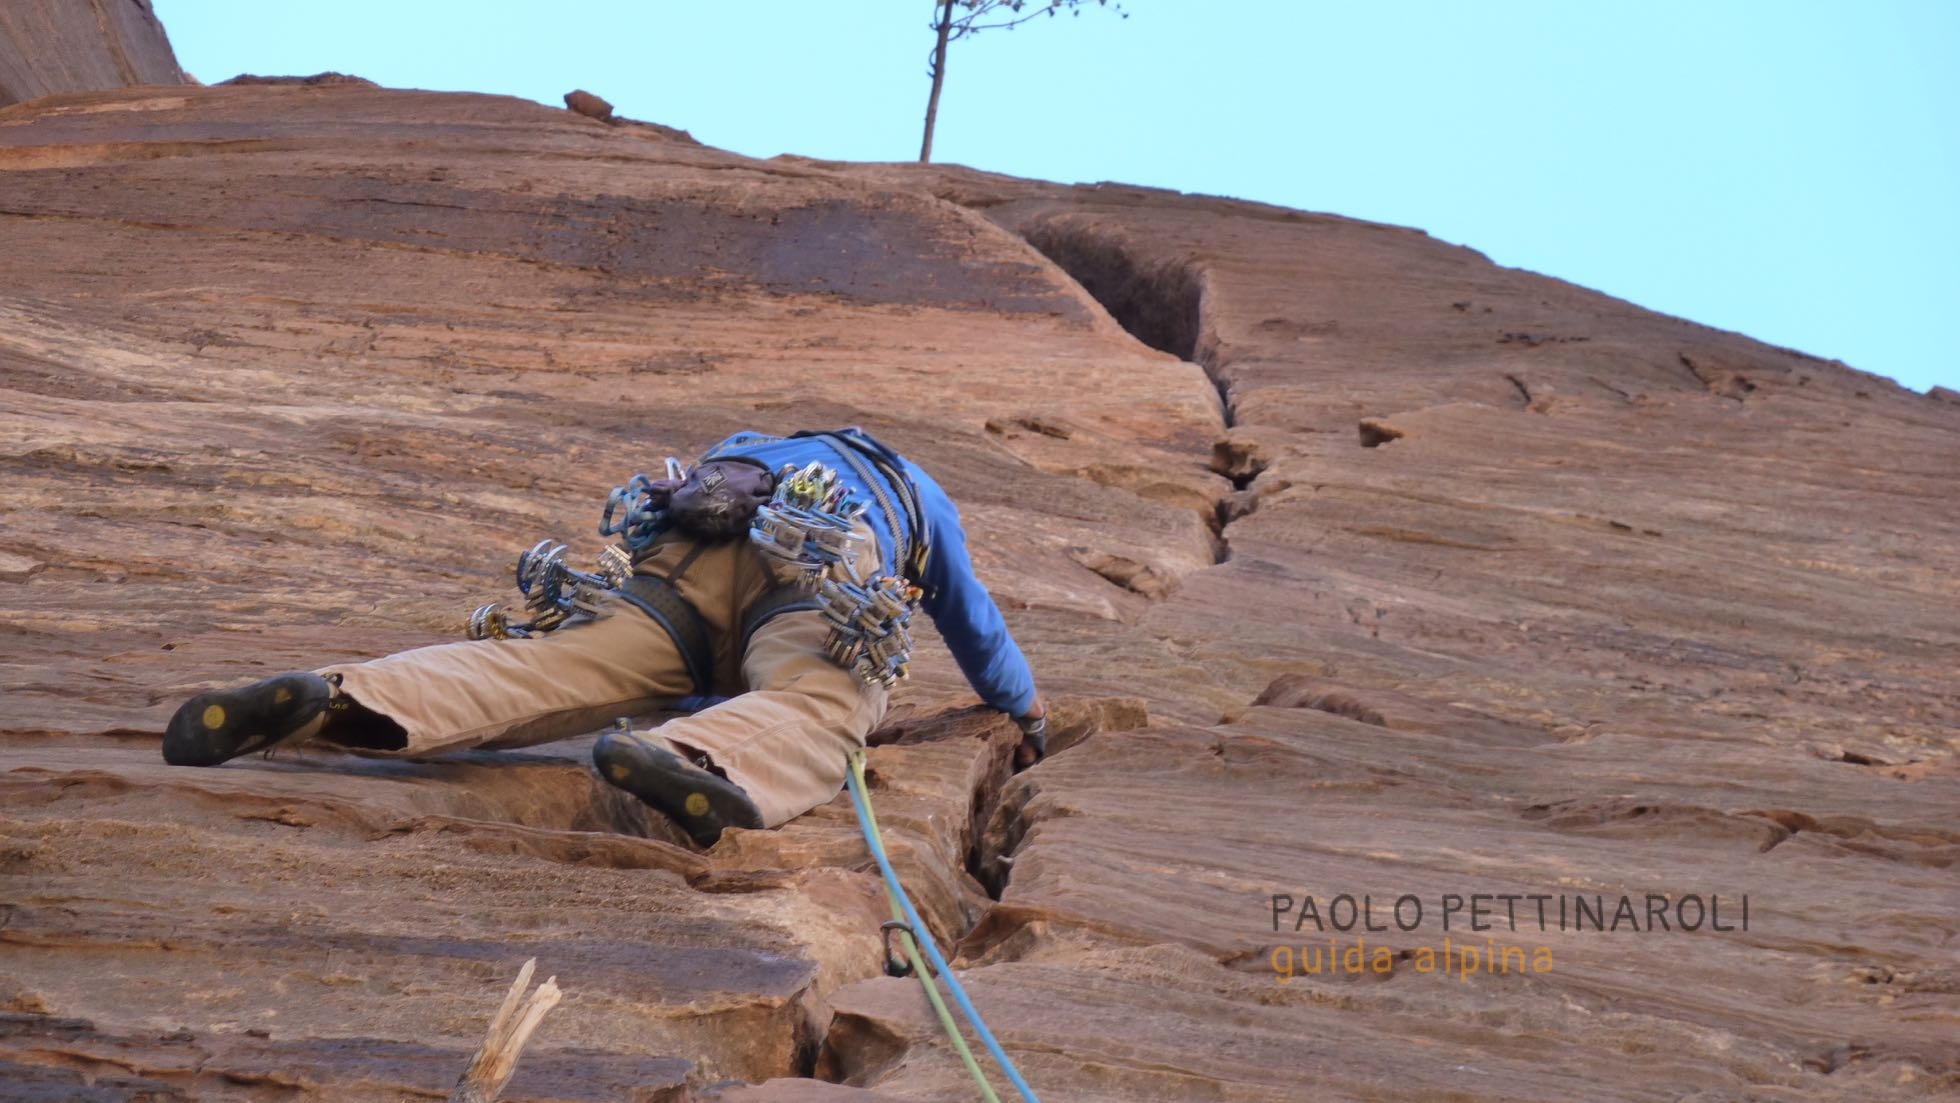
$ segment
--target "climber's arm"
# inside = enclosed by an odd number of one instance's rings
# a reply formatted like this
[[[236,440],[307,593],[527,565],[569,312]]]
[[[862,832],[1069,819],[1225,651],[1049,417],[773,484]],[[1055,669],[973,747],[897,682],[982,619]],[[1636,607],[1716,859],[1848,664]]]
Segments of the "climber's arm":
[[[1046,713],[1037,694],[1031,669],[984,584],[974,574],[958,512],[948,497],[932,480],[914,467],[912,473],[932,547],[921,582],[926,594],[922,603],[971,686],[984,702],[1024,722]]]

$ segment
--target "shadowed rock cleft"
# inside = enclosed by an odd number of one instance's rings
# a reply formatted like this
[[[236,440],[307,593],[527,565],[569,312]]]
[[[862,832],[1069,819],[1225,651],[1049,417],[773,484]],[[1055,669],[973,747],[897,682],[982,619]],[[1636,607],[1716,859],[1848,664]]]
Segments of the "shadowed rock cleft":
[[[1375,448],[1405,436],[1404,431],[1391,425],[1380,419],[1368,418],[1359,422],[1358,430],[1361,446],[1365,448]]]

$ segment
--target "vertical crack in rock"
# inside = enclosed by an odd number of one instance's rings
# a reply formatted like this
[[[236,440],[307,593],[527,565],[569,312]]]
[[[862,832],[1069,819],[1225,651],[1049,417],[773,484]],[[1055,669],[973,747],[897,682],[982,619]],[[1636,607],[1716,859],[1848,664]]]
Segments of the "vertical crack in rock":
[[[976,793],[976,819],[966,868],[993,900],[1000,902],[1012,877],[1014,856],[1035,824],[1029,805],[1041,794],[1040,772],[1014,775],[1008,760],[1003,760],[1003,768],[988,774],[983,791]],[[1129,697],[1060,698],[1050,702],[1049,755],[1056,755],[1095,735],[1143,729],[1149,722],[1148,709],[1142,699]],[[998,907],[990,907],[962,934],[959,945],[963,958],[988,951],[1021,927],[1022,919]]]
[[[1024,809],[1036,790],[1030,783],[1008,788],[1004,783],[989,803],[982,830],[974,836],[967,867],[993,900],[1000,900],[1011,877],[1013,858],[1029,825]]]
[[[970,826],[962,867],[992,901],[999,901],[1009,879],[1011,860],[1002,861],[999,852],[989,845],[988,836],[1014,781],[1013,759],[1020,737],[1004,720],[997,729],[1002,734],[993,741],[993,749],[973,779],[975,783],[969,808]],[[1098,726],[1094,719],[1082,720],[1076,703],[1057,699],[1050,702],[1050,754],[1079,741]],[[984,922],[988,909],[975,916],[955,941],[963,941],[974,928]]]
[[[1237,424],[1236,404],[1229,380],[1223,375],[1206,332],[1206,284],[1203,268],[1192,258],[1154,259],[1142,255],[1119,229],[1065,216],[1035,222],[1020,229],[1024,238],[1102,305],[1116,322],[1143,344],[1191,363],[1203,371],[1219,397],[1222,430],[1228,434]],[[1232,556],[1224,526],[1253,510],[1251,483],[1266,463],[1247,468],[1235,460],[1220,468],[1220,456],[1229,456],[1238,445],[1225,435],[1214,447],[1212,469],[1232,480],[1235,496],[1220,501],[1208,524],[1215,530],[1214,561],[1222,564]]]
[[[1122,327],[1146,345],[1211,370],[1199,357],[1204,293],[1202,272],[1190,261],[1151,261],[1136,254],[1118,230],[1066,217],[1037,222],[1023,229],[1026,240],[1084,288]],[[1213,375],[1214,384],[1219,389],[1225,423],[1228,428],[1235,422],[1229,389]]]
[[[963,860],[964,869],[993,901],[999,901],[1006,882],[1005,871],[996,876],[984,846],[985,833],[1013,773],[1014,744],[1010,741],[1008,752],[979,777],[969,809],[971,827]],[[975,924],[970,924],[961,933],[962,940]]]

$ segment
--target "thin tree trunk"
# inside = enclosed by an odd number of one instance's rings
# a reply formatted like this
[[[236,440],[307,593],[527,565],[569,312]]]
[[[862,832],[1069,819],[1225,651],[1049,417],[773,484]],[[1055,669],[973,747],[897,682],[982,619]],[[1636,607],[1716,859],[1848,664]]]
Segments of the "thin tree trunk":
[[[944,80],[949,34],[953,20],[953,8],[955,0],[943,0],[937,29],[938,35],[932,66],[932,83],[925,120],[923,141],[919,159],[921,163],[929,162],[930,158],[937,112]]]

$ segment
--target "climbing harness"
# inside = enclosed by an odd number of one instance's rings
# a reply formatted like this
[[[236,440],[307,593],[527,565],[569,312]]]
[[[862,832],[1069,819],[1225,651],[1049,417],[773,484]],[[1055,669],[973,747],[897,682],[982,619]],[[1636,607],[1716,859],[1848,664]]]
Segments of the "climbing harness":
[[[543,540],[518,557],[514,579],[532,619],[512,624],[510,613],[501,602],[476,607],[469,619],[466,635],[471,640],[525,638],[556,629],[575,616],[604,616],[604,594],[615,591],[665,625],[688,656],[705,650],[705,644],[690,648],[677,621],[683,618],[698,621],[698,613],[682,618],[666,595],[634,590],[634,565],[650,553],[655,538],[664,530],[664,512],[647,475],[637,473],[624,486],[613,488],[604,507],[598,533],[603,536],[620,536],[621,542],[601,550],[595,572],[578,571],[566,562],[569,547],[550,539]],[[688,470],[673,456],[666,459],[666,478],[684,481]]]
[[[710,694],[714,688],[714,658],[709,629],[699,612],[672,582],[652,575],[636,574],[623,581],[617,589],[617,596],[649,617],[662,627],[675,644],[697,696]]]
[[[893,919],[880,927],[886,946],[886,966],[889,973],[894,963],[889,949],[893,934],[898,934],[905,951],[909,972],[918,977],[941,1024],[987,1103],[998,1103],[998,1098],[934,984],[934,976],[943,979],[968,1023],[1025,1103],[1038,1103],[1037,1097],[981,1018],[958,979],[953,975],[892,867],[865,790],[863,751],[851,753],[846,781],[865,841],[883,876]],[[921,949],[927,961],[920,961]]]
[[[869,684],[890,688],[906,675],[912,643],[908,622],[922,592],[906,580],[892,575],[863,580],[856,563],[863,538],[856,528],[867,507],[852,497],[838,472],[814,461],[801,469],[787,464],[779,474],[772,500],[758,508],[750,541],[767,558],[790,571],[795,588],[812,597],[829,626],[824,648],[831,659]]]
[[[793,440],[822,440],[858,475],[877,506],[893,539],[893,547],[887,549],[895,572],[922,583],[931,554],[931,536],[917,490],[901,456],[859,428],[849,427],[830,431],[801,431],[786,437],[749,431],[738,433],[701,456],[700,463],[744,457],[742,450]]]
[[[743,642],[770,617],[798,609],[820,611],[828,627],[824,644],[827,656],[868,684],[889,689],[906,676],[913,642],[908,622],[923,593],[916,584],[895,574],[864,579],[857,564],[866,538],[859,528],[869,506],[855,498],[837,470],[816,461],[801,468],[785,464],[766,503],[757,505],[748,526],[749,539],[758,552],[789,574],[789,585],[756,603],[742,623]],[[666,459],[664,486],[642,473],[610,492],[597,531],[620,541],[601,552],[596,572],[579,571],[566,563],[567,546],[546,539],[519,557],[515,578],[531,619],[518,623],[500,602],[480,606],[470,616],[467,634],[473,640],[524,638],[554,630],[577,616],[602,617],[605,594],[617,593],[662,623],[680,646],[699,692],[707,692],[711,670],[705,643],[694,640],[699,615],[667,589],[649,588],[633,568],[652,554],[661,535],[675,525],[668,501],[673,484],[687,481],[691,470],[672,456]],[[908,519],[915,549],[923,547],[921,519],[910,487],[877,452],[861,454],[849,436],[824,434],[841,442],[838,452],[871,489],[896,538],[904,541]],[[904,488],[897,493],[902,511],[880,488],[888,483]],[[915,566],[924,564],[922,552],[898,558]]]
[[[650,553],[666,522],[648,476],[636,474],[627,484],[611,491],[600,522],[600,535],[620,536],[621,542],[602,549],[594,571],[578,571],[567,562],[569,547],[547,538],[519,556],[514,577],[531,619],[516,623],[503,603],[484,604],[472,612],[465,633],[470,640],[524,639],[553,631],[577,617],[601,618],[609,614],[608,601],[615,598],[637,608],[661,626],[674,641],[697,694],[708,694],[713,687],[713,651],[708,629],[698,612],[669,580],[634,573],[634,566]],[[684,479],[688,471],[671,456],[665,463],[668,479]]]
[[[599,535],[620,537],[622,541],[601,551],[595,573],[578,571],[565,562],[568,546],[546,539],[519,556],[515,569],[516,583],[532,615],[532,620],[514,625],[502,603],[483,604],[472,613],[466,635],[473,640],[519,638],[553,630],[576,615],[600,616],[603,592],[620,589],[633,574],[633,565],[649,553],[655,539],[664,528],[663,503],[655,498],[652,479],[636,473],[625,486],[613,488],[603,509]],[[688,471],[676,458],[666,458],[666,478],[684,480]]]

